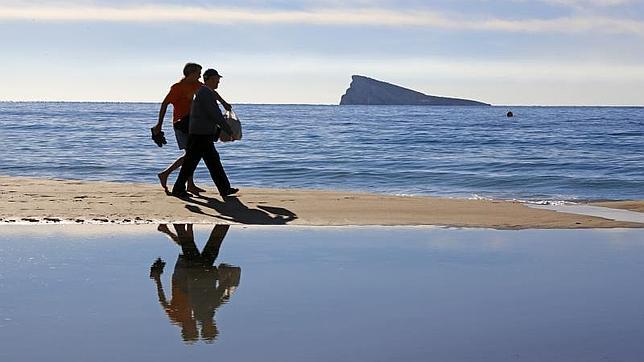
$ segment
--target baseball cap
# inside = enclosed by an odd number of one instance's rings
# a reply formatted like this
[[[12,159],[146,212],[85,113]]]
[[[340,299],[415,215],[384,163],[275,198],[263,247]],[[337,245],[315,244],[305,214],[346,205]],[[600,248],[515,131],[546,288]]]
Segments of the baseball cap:
[[[204,80],[214,76],[215,77],[219,77],[219,78],[223,77],[217,72],[217,70],[210,68],[211,69],[207,69],[203,74],[203,76]]]

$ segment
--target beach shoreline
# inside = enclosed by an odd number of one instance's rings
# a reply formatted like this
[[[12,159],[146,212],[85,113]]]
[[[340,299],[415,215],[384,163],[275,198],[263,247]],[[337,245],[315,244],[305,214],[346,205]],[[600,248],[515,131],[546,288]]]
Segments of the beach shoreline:
[[[424,196],[398,196],[367,193],[293,189],[276,189],[242,188],[238,197],[223,199],[213,191],[186,200],[168,196],[158,184],[145,184],[0,176],[0,224],[32,224],[71,223],[80,224],[147,224],[170,223],[223,223],[249,225],[357,226],[377,225],[388,226],[429,226],[515,229],[642,228],[644,224],[640,223],[615,221],[602,218],[530,208],[520,202],[493,200],[456,199]],[[605,206],[641,211],[644,200],[633,201],[601,204]]]

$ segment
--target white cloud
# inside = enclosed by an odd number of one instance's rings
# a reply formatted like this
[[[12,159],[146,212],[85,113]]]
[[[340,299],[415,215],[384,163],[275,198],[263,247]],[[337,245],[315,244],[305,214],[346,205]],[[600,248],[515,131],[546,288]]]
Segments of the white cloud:
[[[619,6],[627,4],[632,3],[632,0],[544,0],[545,2],[554,4],[558,4],[575,7],[595,6],[604,7],[608,7]]]
[[[54,6],[5,6],[0,8],[0,21],[64,21],[91,22],[95,21],[114,22],[184,22],[222,24],[253,23],[258,24],[296,24],[335,25],[356,25],[402,27],[422,27],[444,29],[456,31],[485,31],[547,33],[574,33],[589,32],[611,34],[633,34],[644,37],[644,22],[635,20],[613,18],[601,16],[574,16],[545,19],[531,19],[511,20],[499,18],[470,18],[438,12],[426,11],[408,11],[377,9],[347,9],[295,10],[291,11],[277,10],[262,10],[243,8],[190,7],[149,5],[124,7],[115,7],[83,5]],[[588,0],[595,3],[614,3],[621,0]],[[556,0],[571,3],[580,3],[580,1]]]

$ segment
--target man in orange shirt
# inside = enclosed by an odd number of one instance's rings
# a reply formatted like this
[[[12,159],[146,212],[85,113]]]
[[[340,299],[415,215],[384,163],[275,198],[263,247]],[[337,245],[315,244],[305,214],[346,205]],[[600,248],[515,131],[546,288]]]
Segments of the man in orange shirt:
[[[167,180],[170,174],[181,166],[184,160],[188,136],[188,127],[190,115],[190,110],[193,98],[197,90],[203,85],[200,81],[202,67],[198,64],[194,63],[187,63],[183,70],[184,78],[178,82],[171,86],[170,90],[163,101],[160,109],[157,123],[152,130],[156,135],[161,131],[164,118],[169,104],[173,105],[173,127],[179,149],[184,150],[184,154],[173,162],[170,166],[158,174],[159,179],[162,187],[167,191]],[[187,191],[193,193],[198,193],[206,191],[194,185],[193,177],[191,175],[187,183]],[[226,110],[231,110],[231,106],[216,93],[217,98]]]

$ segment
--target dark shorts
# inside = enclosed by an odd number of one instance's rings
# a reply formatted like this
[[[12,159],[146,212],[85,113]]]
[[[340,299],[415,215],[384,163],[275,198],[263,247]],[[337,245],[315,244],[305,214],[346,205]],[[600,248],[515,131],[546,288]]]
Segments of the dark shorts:
[[[177,142],[178,148],[182,150],[186,149],[188,141],[188,133],[176,128],[174,128],[175,135]]]
[[[173,129],[174,129],[178,147],[183,150],[187,148],[188,140],[189,127],[190,115],[188,114],[173,123]]]

